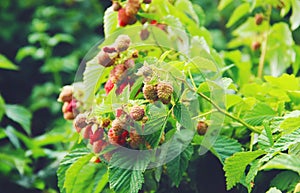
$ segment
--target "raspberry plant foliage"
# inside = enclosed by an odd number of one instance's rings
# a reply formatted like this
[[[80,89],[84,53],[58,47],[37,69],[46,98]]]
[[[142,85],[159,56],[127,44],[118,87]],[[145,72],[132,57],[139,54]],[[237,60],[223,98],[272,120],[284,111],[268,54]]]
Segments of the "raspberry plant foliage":
[[[75,129],[78,134],[78,143],[89,148],[74,149],[63,160],[58,171],[59,185],[61,192],[98,192],[111,190],[117,192],[143,192],[158,191],[161,180],[169,179],[168,186],[179,188],[183,182],[191,185],[187,191],[197,192],[197,180],[190,172],[189,163],[194,162],[209,151],[220,161],[225,172],[226,190],[234,188],[241,192],[250,192],[256,188],[255,181],[258,174],[271,169],[284,169],[299,174],[299,123],[299,98],[300,82],[296,75],[300,67],[295,63],[300,61],[295,57],[289,58],[299,52],[299,46],[295,45],[290,33],[299,26],[295,16],[299,2],[290,0],[288,5],[292,7],[291,30],[287,24],[282,22],[271,24],[270,17],[273,7],[281,5],[282,1],[270,2],[241,2],[227,23],[227,27],[235,26],[244,17],[249,16],[248,20],[235,29],[233,40],[227,45],[234,50],[218,53],[213,47],[213,39],[210,33],[203,25],[202,8],[187,0],[167,1],[141,1],[129,0],[127,1],[114,1],[112,6],[106,10],[104,17],[104,30],[106,38],[88,53],[78,72],[73,88],[69,86],[63,88],[59,100],[64,103],[62,111],[66,120],[73,120]],[[274,47],[282,32],[291,39],[283,44],[289,51],[287,56],[274,61],[278,52]],[[275,183],[281,175],[274,177],[270,192],[279,189],[283,191],[293,191],[299,178],[295,178],[288,186],[283,187]],[[258,52],[261,49],[257,63],[248,60],[249,52]],[[223,10],[234,2],[222,0],[218,9]],[[246,34],[258,34],[255,47]],[[293,68],[295,74],[282,74],[289,67]],[[286,15],[286,8],[281,8],[282,16]],[[244,45],[246,51],[237,48]],[[255,13],[261,8],[263,13]],[[228,60],[234,64],[229,66]]]

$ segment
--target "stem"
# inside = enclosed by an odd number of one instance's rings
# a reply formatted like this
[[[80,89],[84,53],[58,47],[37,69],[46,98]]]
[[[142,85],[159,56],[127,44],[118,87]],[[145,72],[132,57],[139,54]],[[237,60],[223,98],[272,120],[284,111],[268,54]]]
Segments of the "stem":
[[[177,79],[183,81],[188,87],[192,92],[196,92],[197,93],[204,99],[214,106],[217,110],[219,112],[225,115],[238,122],[253,132],[260,134],[261,132],[260,130],[254,127],[247,123],[243,120],[238,117],[236,117],[225,110],[223,109],[212,100],[208,97],[202,93],[197,91],[197,89],[190,86],[186,80],[182,79],[177,77]]]
[[[269,32],[270,24],[270,19],[272,8],[270,5],[268,5],[266,13],[266,19],[268,23],[268,27],[266,31],[265,31],[263,35],[262,48],[261,54],[259,60],[258,72],[257,76],[260,78],[262,78],[264,66],[266,54],[267,52],[267,45]]]

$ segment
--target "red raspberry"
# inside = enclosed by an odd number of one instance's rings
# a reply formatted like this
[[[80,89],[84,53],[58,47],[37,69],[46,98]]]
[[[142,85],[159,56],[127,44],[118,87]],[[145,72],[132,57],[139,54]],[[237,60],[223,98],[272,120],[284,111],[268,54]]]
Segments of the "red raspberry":
[[[103,134],[104,132],[102,128],[97,128],[97,130],[93,133],[92,134],[91,136],[90,134],[90,144],[92,144],[96,141],[101,140],[103,138]]]
[[[95,163],[100,163],[101,161],[101,159],[99,157],[95,156],[91,158],[93,159],[90,160],[90,162]]]
[[[129,25],[134,24],[137,20],[135,16],[136,15],[127,15],[126,12],[125,8],[121,8],[118,12],[118,22],[119,26],[124,27],[127,25]]]
[[[133,59],[129,59],[124,62],[124,67],[127,69],[131,68],[135,66],[135,63]],[[134,52],[133,55],[138,53]]]
[[[115,66],[113,70],[110,73],[110,78],[113,83],[116,83],[120,80],[122,75],[123,75],[126,70],[126,66],[124,64],[120,64],[116,66]]]
[[[107,47],[107,46],[102,49],[102,50],[107,53],[113,53],[118,51],[113,47]]]
[[[149,23],[152,25],[156,25],[158,22],[155,20],[153,20]]]
[[[93,152],[95,153],[99,153],[103,148],[103,146],[105,142],[101,140],[97,140],[99,141],[95,141],[93,144]]]
[[[164,82],[160,82],[157,86],[157,95],[160,100],[165,104],[168,104],[170,102],[171,96],[173,92],[173,88],[171,84]]]
[[[116,90],[116,94],[119,95],[120,95],[128,84],[128,81],[126,80],[123,82],[122,83],[119,87],[118,85],[118,88]]]
[[[112,89],[113,89],[114,85],[114,83],[110,80],[108,80],[105,85],[106,86],[104,86],[107,96]]]
[[[153,1],[151,0],[143,0],[143,3],[148,4],[149,4]]]
[[[101,126],[101,127],[106,128],[110,125],[111,121],[109,118],[104,118],[106,119],[102,119]]]
[[[126,139],[128,136],[129,132],[126,130],[124,130],[119,138],[118,143],[120,145],[124,145],[126,143]]]
[[[116,110],[116,117],[121,117],[122,114],[126,112],[123,111],[123,109],[119,108]]]
[[[208,127],[207,123],[206,123],[203,121],[199,121],[197,125],[197,131],[199,135],[204,135],[207,131]]]
[[[143,108],[139,106],[136,106],[132,107],[132,108],[130,112],[130,116],[133,120],[137,121],[141,121],[143,118],[145,114],[145,112]]]
[[[71,112],[75,111],[77,106],[77,102],[76,99],[72,99],[66,108],[66,112]]]
[[[59,96],[58,99],[59,102],[70,102],[72,100],[73,90],[73,86],[67,85],[63,87]]]
[[[89,139],[91,135],[93,135],[92,129],[92,125],[89,125],[85,127],[83,133],[83,138],[85,139]]]

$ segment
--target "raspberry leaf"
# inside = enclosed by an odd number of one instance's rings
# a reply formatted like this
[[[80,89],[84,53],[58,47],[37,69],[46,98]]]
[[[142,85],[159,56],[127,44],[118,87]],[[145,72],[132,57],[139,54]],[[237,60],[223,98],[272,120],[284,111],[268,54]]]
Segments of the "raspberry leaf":
[[[182,177],[188,166],[188,163],[192,156],[193,152],[193,148],[190,144],[186,149],[171,161],[168,163],[167,164],[167,171],[169,176],[175,184],[178,187],[182,179]],[[184,148],[186,148],[182,146],[181,147],[177,147],[182,149]]]
[[[238,152],[233,155],[225,160],[225,164],[223,170],[224,168],[226,178],[227,190],[229,190],[233,187],[239,182],[240,182],[244,175],[245,170],[247,166],[248,165],[258,157],[264,154],[265,152],[261,150],[256,150],[258,151],[248,152]]]

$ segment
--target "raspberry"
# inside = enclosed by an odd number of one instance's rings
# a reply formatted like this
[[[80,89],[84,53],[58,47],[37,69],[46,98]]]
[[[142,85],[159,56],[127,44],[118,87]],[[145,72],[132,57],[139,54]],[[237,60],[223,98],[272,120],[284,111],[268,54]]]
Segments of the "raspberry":
[[[147,39],[148,39],[148,38],[150,34],[150,33],[147,29],[143,29],[142,31],[141,29],[140,36],[141,40],[143,40],[143,41]]]
[[[75,118],[75,114],[74,116],[73,112],[65,112],[64,115],[64,119],[69,120],[73,120]]]
[[[258,51],[256,50],[260,49],[261,45],[261,43],[257,41],[254,41],[251,46],[251,49],[254,51]]]
[[[151,0],[143,0],[143,3],[148,4],[149,4],[153,1]]]
[[[199,121],[197,125],[197,131],[199,135],[204,135],[207,131],[208,127],[207,123],[206,123],[203,121]]]
[[[90,135],[90,144],[92,144],[96,141],[101,140],[103,138],[103,134],[104,132],[102,128],[97,128],[97,130],[93,133]]]
[[[113,53],[118,51],[113,47],[107,47],[107,46],[102,49],[102,50],[107,53]]]
[[[145,99],[152,101],[156,101],[158,98],[157,93],[157,89],[156,85],[154,85],[146,84],[145,86],[144,84],[143,91],[143,92]]]
[[[134,24],[137,20],[135,16],[136,15],[127,15],[126,12],[125,8],[122,8],[118,10],[118,22],[119,26],[124,27],[129,24],[129,25]]]
[[[103,66],[105,67],[109,67],[113,65],[114,64],[114,60],[110,58],[109,54],[103,51],[100,51],[98,55],[97,54],[98,59],[98,63]]]
[[[158,97],[164,104],[168,104],[170,102],[171,96],[173,92],[173,88],[171,84],[164,82],[160,82],[157,86],[157,93]]]
[[[156,25],[158,22],[155,20],[153,20],[149,23],[152,25]]]
[[[130,139],[129,143],[130,147],[134,149],[138,148],[142,143],[143,145],[143,138],[134,130],[130,132],[129,137],[130,135]]]
[[[77,115],[73,123],[74,128],[75,128],[78,133],[85,127],[87,126],[87,119],[85,114],[81,114]]]
[[[114,85],[114,83],[109,79],[106,83],[104,87],[107,95],[108,95],[111,90],[113,89]]]
[[[133,54],[132,52],[132,57],[134,58],[138,58],[139,55],[137,54],[139,54],[138,51],[139,50],[134,50]]]
[[[126,125],[121,119],[117,118],[116,119],[112,121],[112,126],[111,130],[112,128],[114,132],[118,135],[122,132],[123,128],[124,130]]]
[[[135,63],[133,59],[129,59],[124,62],[124,66],[126,69],[131,68],[135,66]],[[136,52],[134,53],[133,54],[133,55],[137,53]]]
[[[116,117],[121,117],[122,114],[126,112],[123,111],[123,109],[119,108],[116,110]]]
[[[110,130],[109,128],[108,134],[109,142],[114,145],[124,145],[126,142],[126,138],[128,135],[128,131],[124,130],[118,135],[114,130],[112,127]]]
[[[83,138],[85,139],[89,139],[92,134],[93,134],[92,131],[92,125],[89,125],[85,127],[83,133]]]
[[[98,153],[102,150],[104,143],[104,141],[100,140],[96,141],[93,143],[93,151],[94,153]]]
[[[125,81],[121,83],[121,86],[120,84],[116,90],[116,94],[119,95],[120,95],[128,84],[128,80],[125,80]]]
[[[262,23],[264,18],[263,14],[259,13],[260,14],[256,14],[255,17],[255,21],[256,25],[261,25],[261,23]]]
[[[74,112],[76,109],[77,105],[77,101],[74,99],[72,99],[68,104],[66,108],[66,111],[69,112]]]
[[[127,35],[119,35],[115,41],[116,49],[118,52],[122,52],[128,49],[131,42],[131,40],[129,36]]]
[[[101,125],[103,128],[107,128],[110,124],[111,120],[108,118],[104,118],[106,119],[102,119],[102,121]]]
[[[91,158],[93,159],[90,160],[90,162],[95,163],[100,163],[101,161],[101,159],[99,157],[95,156]]]
[[[138,11],[140,8],[140,4],[139,0],[128,0],[128,1],[125,8],[126,14],[130,16],[135,15],[136,15]]]
[[[148,82],[152,79],[153,71],[148,65],[144,64],[141,68],[139,68],[137,73],[135,74],[139,76],[144,76],[144,81],[147,82]]]
[[[65,113],[67,112],[67,109],[69,105],[69,102],[64,102],[63,106],[62,107],[62,112]]]
[[[119,11],[122,7],[119,2],[115,2],[117,1],[113,2],[112,6],[114,11]]]
[[[139,106],[136,106],[132,107],[132,108],[130,112],[130,116],[133,120],[137,121],[141,121],[143,118],[145,114],[145,112],[143,108]]]
[[[122,75],[123,75],[126,70],[126,66],[124,64],[120,64],[116,66],[115,66],[113,70],[110,73],[110,78],[113,83],[116,83],[120,80]]]
[[[67,85],[63,87],[59,96],[58,99],[59,102],[70,102],[72,99],[73,91],[73,87],[69,85]]]

